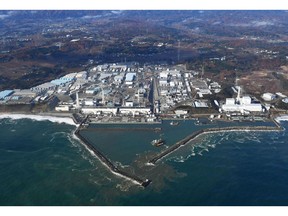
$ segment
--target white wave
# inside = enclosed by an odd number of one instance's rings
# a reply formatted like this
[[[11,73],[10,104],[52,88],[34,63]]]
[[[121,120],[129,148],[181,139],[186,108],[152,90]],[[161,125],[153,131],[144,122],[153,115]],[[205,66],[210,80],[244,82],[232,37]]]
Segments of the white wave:
[[[129,191],[129,188],[132,186],[127,184],[123,183],[125,184],[121,183],[123,184],[117,184],[115,187],[120,190],[120,191],[125,192]]]
[[[116,161],[115,164],[120,167],[123,168],[129,167],[129,165],[125,165],[118,161]]]
[[[288,115],[281,115],[283,116],[276,117],[275,120],[279,123],[281,121],[288,121]]]
[[[51,135],[52,139],[51,137],[50,142],[52,142],[57,138],[63,138],[63,137],[67,138],[70,142],[69,138],[69,134],[68,134],[65,132],[56,132],[52,134]]]
[[[60,117],[39,115],[27,114],[0,114],[0,119],[4,119],[8,118],[13,120],[26,119],[31,119],[37,121],[48,121],[61,124],[62,123],[70,125],[77,126],[73,120],[72,118],[66,117]]]

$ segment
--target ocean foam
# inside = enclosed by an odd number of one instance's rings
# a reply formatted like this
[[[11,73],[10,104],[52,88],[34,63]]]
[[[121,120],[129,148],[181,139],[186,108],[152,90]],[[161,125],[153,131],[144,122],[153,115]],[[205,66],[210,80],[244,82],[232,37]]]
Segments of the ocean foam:
[[[288,115],[284,115],[282,116],[276,117],[275,120],[279,123],[281,121],[288,121]]]
[[[0,119],[4,119],[7,118],[15,120],[24,119],[31,119],[37,121],[48,121],[61,124],[62,123],[64,123],[70,125],[77,126],[73,120],[72,118],[66,117],[60,117],[39,115],[27,114],[0,114]]]

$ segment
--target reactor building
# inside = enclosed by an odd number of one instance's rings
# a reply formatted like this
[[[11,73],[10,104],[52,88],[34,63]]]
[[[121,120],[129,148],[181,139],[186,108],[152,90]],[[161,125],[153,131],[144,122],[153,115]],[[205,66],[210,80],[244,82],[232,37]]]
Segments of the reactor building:
[[[263,108],[261,104],[262,103],[252,103],[252,98],[249,96],[240,96],[241,94],[241,88],[239,85],[238,90],[237,97],[235,98],[226,98],[226,100],[224,104],[221,107],[219,111],[222,112],[238,112],[244,114],[246,114],[252,112],[263,112]]]

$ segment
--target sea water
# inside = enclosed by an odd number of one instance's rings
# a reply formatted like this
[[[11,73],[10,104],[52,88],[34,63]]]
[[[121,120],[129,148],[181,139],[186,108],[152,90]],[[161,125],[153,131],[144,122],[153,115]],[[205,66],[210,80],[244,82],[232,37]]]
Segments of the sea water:
[[[192,121],[180,122],[179,126],[170,126],[168,122],[164,122],[160,132],[146,130],[128,131],[106,130],[92,131],[87,136],[110,157],[114,163],[140,175],[152,179],[152,184],[145,189],[126,179],[113,174],[73,136],[75,126],[64,121],[52,122],[47,119],[16,119],[2,118],[0,122],[1,127],[0,136],[0,205],[4,206],[25,205],[41,205],[56,206],[60,205],[125,206],[170,206],[253,205],[288,205],[288,137],[287,130],[280,132],[225,132],[202,135],[192,142],[174,152],[161,160],[154,166],[148,166],[143,163],[150,156],[162,150],[165,146],[157,148],[151,145],[151,140],[161,137],[168,141],[165,145],[169,146],[198,129],[209,126],[197,125]],[[284,128],[288,129],[288,122],[281,122]],[[143,127],[160,127],[156,125]]]

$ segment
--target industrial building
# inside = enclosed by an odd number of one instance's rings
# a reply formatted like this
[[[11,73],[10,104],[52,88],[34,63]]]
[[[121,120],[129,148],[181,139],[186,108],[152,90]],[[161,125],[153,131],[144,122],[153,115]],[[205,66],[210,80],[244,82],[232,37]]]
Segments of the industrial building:
[[[52,80],[51,83],[57,86],[64,85],[71,82],[75,80],[75,75],[76,77],[77,73],[72,73],[68,74],[58,79]]]
[[[271,93],[264,93],[262,96],[262,98],[266,101],[271,101],[275,99],[276,99],[276,95]]]
[[[14,89],[14,91],[13,96],[28,97],[32,98],[36,97],[37,94],[29,89],[21,89],[23,90],[19,89]]]
[[[3,90],[5,91],[1,91],[0,94],[0,100],[2,100],[9,96],[13,94],[14,91],[12,90]]]
[[[90,114],[99,115],[104,113],[108,114],[112,114],[116,115],[118,109],[117,108],[101,107],[82,107],[81,110],[84,114]]]
[[[132,108],[128,107],[130,108],[121,107],[120,109],[119,107],[119,112],[122,114],[130,114],[134,116],[137,115],[147,115],[151,113],[150,108],[142,107],[130,107]]]
[[[258,112],[262,112],[263,110],[262,105],[259,103],[252,103],[252,100],[250,96],[246,96],[240,97],[241,88],[239,87],[238,86],[238,91],[237,98],[226,98],[226,100],[225,104],[222,105],[219,111],[222,112],[238,112],[244,114],[242,113]]]
[[[125,77],[125,84],[128,85],[132,85],[134,80],[136,76],[136,73],[127,73]]]
[[[288,103],[288,97],[281,100],[283,101],[281,102]]]
[[[46,83],[41,84],[37,86],[31,88],[32,91],[39,93],[49,90],[53,90],[55,89],[57,85],[54,84],[50,82],[46,82]]]

